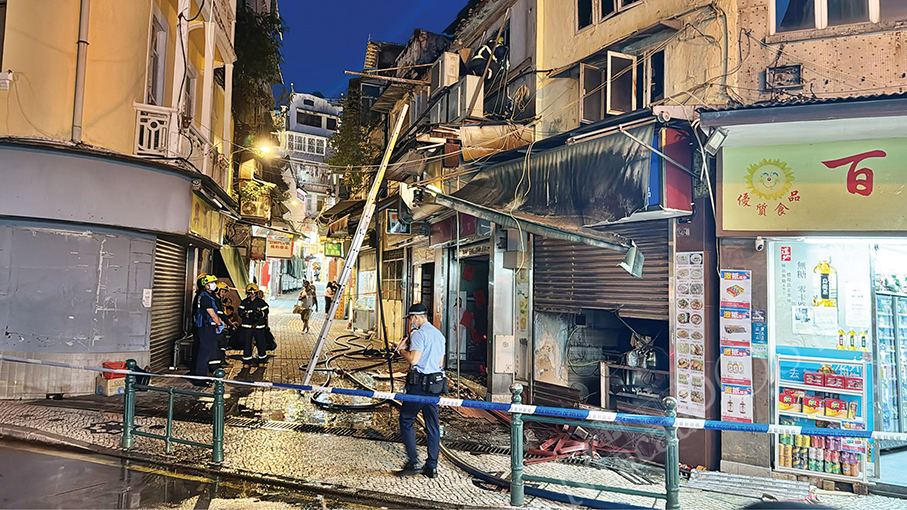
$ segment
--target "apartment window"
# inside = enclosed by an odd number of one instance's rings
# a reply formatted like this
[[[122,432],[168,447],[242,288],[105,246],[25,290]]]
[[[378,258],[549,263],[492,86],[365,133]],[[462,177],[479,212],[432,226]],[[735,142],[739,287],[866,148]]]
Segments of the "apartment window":
[[[630,112],[636,109],[636,57],[615,52],[607,52],[607,71],[606,75],[608,79],[605,110],[608,115],[617,115]]]
[[[306,106],[314,107],[314,101],[311,99],[303,99],[303,105]]]
[[[880,17],[881,21],[894,21],[907,20],[907,1],[903,0],[880,0]],[[2,49],[2,35],[0,35],[0,49]],[[0,30],[2,30],[2,22],[0,22]]]
[[[577,13],[578,29],[582,29],[589,26],[593,23],[593,0],[577,0]]]
[[[150,47],[147,90],[147,96],[146,103],[160,106],[164,106],[164,85],[166,70],[166,62],[168,31],[166,22],[159,13],[155,13],[152,20],[151,31]]]
[[[580,103],[581,113],[581,118],[583,122],[595,122],[604,119],[604,99],[605,90],[604,73],[600,68],[586,64],[580,64],[580,88],[583,98]]]
[[[389,300],[403,300],[403,294],[404,253],[402,249],[384,251],[382,259],[382,290],[384,294],[384,299]]]
[[[196,113],[197,97],[198,75],[197,70],[189,63],[187,71],[186,85],[185,106],[185,117],[190,119],[194,118]]]
[[[0,72],[2,72],[2,59],[4,42],[5,30],[6,15],[7,3],[5,0],[0,0]]]
[[[599,18],[604,19],[618,12],[623,9],[634,5],[640,2],[642,0],[601,0],[599,4],[600,11]]]
[[[774,26],[776,32],[785,32],[812,29],[867,22],[892,21],[907,19],[907,3],[903,0],[774,0]]]
[[[315,127],[320,128],[322,127],[322,121],[320,116],[312,114],[310,114],[300,110],[297,110],[297,124]]]
[[[337,119],[333,118],[327,118],[326,121],[326,129],[333,131],[337,131]]]
[[[325,155],[326,147],[326,139],[318,137],[308,136],[296,133],[287,133],[287,150],[289,151],[319,155]]]

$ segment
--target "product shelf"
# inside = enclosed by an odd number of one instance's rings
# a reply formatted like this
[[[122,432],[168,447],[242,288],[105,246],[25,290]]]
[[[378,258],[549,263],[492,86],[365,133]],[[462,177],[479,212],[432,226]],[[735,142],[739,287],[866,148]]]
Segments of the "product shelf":
[[[822,421],[838,423],[854,423],[863,425],[864,421],[861,419],[852,420],[825,416],[826,415],[810,414],[800,412],[779,410],[778,414],[785,416],[803,418],[818,421]]]
[[[862,397],[864,393],[862,390],[851,390],[832,388],[807,385],[803,383],[790,382],[781,380],[778,385],[783,388],[799,389],[818,392],[845,395],[858,396]]]

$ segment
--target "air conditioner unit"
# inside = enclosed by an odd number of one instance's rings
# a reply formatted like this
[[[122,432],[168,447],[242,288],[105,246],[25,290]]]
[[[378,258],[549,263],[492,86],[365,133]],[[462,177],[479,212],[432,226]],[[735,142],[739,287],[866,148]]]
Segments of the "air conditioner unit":
[[[445,52],[436,60],[431,69],[430,76],[430,95],[434,96],[437,92],[446,87],[455,84],[459,77],[459,72],[460,60],[457,54],[449,52]]]
[[[451,91],[448,97],[448,107],[447,109],[449,122],[459,122],[469,118],[480,118],[484,117],[484,98],[483,81],[480,76],[470,75],[466,75],[460,79],[456,86]],[[478,92],[475,102],[471,112],[466,112],[477,90]]]

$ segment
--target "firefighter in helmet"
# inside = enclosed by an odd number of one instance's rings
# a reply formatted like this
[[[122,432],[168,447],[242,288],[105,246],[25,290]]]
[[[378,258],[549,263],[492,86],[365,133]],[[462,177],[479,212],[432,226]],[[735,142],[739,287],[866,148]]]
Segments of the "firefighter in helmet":
[[[267,302],[260,297],[260,288],[254,283],[249,283],[246,288],[247,297],[239,305],[239,314],[242,322],[241,326],[244,337],[243,367],[248,368],[251,364],[267,363],[267,354],[265,348],[265,338],[269,308]],[[257,346],[258,354],[253,356],[253,346]]]

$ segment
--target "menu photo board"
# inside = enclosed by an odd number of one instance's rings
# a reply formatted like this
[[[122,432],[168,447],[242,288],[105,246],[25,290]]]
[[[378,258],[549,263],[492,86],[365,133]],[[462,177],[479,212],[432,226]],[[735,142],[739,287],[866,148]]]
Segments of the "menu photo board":
[[[673,369],[678,402],[678,413],[701,418],[705,417],[705,321],[705,277],[703,261],[703,252],[678,252],[675,256],[675,279],[674,346],[675,357]]]
[[[721,412],[723,421],[744,422],[753,422],[752,381],[752,272],[747,270],[730,270],[722,269],[719,273],[720,278],[719,293],[719,337],[721,350],[720,371],[722,394]]]

